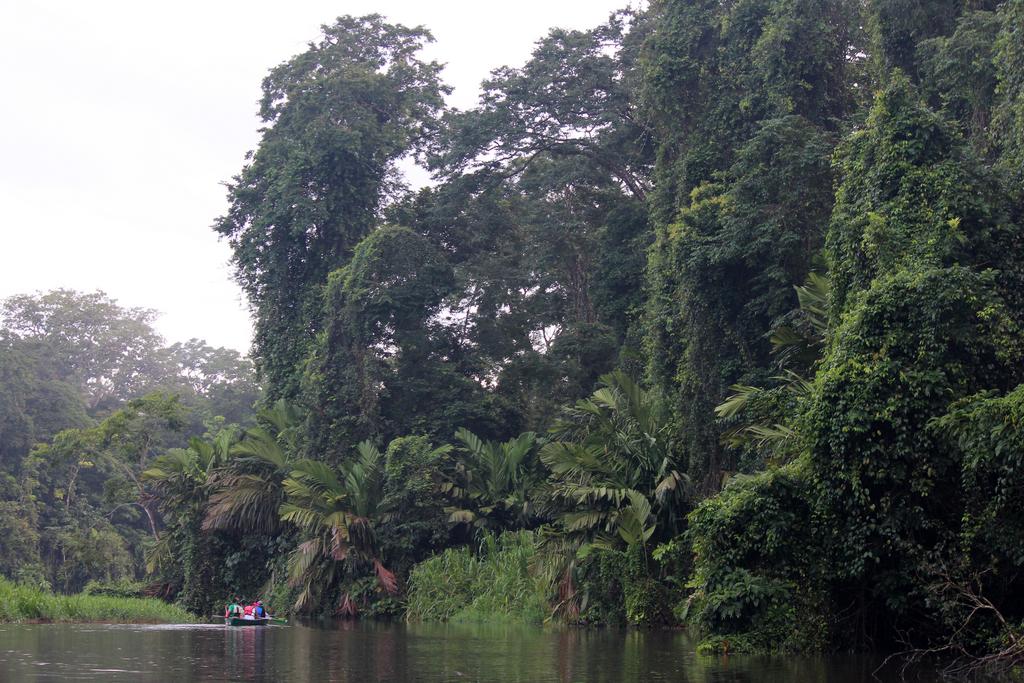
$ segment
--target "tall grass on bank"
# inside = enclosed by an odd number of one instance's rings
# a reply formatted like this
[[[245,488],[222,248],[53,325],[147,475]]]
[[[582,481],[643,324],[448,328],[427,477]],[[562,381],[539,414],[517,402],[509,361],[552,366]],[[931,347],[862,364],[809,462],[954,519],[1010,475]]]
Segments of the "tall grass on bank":
[[[536,553],[533,536],[530,532],[506,532],[497,537],[489,533],[483,537],[476,555],[467,547],[448,549],[414,567],[410,575],[406,618],[411,621],[429,621],[527,623],[540,624],[548,614],[547,591],[544,582],[531,572],[531,563]]]
[[[16,584],[0,578],[0,622],[42,621],[63,622],[159,623],[190,623],[195,621],[193,616],[179,607],[154,599],[115,597],[100,595],[58,595],[37,588]]]

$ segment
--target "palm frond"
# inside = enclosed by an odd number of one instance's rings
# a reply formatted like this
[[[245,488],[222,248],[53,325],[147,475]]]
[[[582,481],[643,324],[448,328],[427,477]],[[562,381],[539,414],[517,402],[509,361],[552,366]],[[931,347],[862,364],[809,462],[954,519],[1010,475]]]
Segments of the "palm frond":
[[[251,530],[261,533],[270,533],[277,529],[279,522],[278,512],[282,501],[282,488],[273,485],[263,476],[248,474],[228,474],[218,480],[217,488],[210,494],[202,527],[204,530],[231,529],[242,531]]]
[[[328,491],[340,494],[343,488],[336,471],[324,462],[307,459],[302,459],[293,463],[289,479],[302,481],[310,488],[317,491]]]
[[[257,459],[280,469],[287,467],[288,461],[287,454],[273,435],[260,427],[246,429],[240,441],[231,446],[230,451],[233,456]]]
[[[456,431],[455,438],[463,444],[469,453],[476,455],[482,452],[485,448],[482,440],[467,429],[460,428]]]
[[[288,563],[289,579],[290,585],[297,586],[303,583],[307,579],[311,569],[322,555],[322,543],[317,537],[299,544],[290,554]]]
[[[154,544],[146,549],[144,554],[145,564],[147,574],[154,574],[162,567],[170,564],[172,558],[171,545],[171,538],[169,534],[165,534],[162,538],[158,539]]]
[[[317,511],[288,502],[281,504],[280,511],[280,517],[282,521],[291,523],[301,529],[310,530],[317,530],[321,525],[322,515]]]
[[[374,560],[373,563],[375,572],[379,583],[388,595],[396,595],[398,592],[398,582],[395,574],[388,569],[378,560]]]
[[[729,418],[739,414],[744,410],[755,397],[763,393],[764,389],[755,386],[739,384],[730,385],[730,389],[733,393],[714,409],[716,415],[720,418]]]
[[[796,287],[799,305],[818,337],[823,338],[827,331],[828,321],[828,304],[831,287],[831,280],[828,276],[814,272],[810,272],[804,285]]]

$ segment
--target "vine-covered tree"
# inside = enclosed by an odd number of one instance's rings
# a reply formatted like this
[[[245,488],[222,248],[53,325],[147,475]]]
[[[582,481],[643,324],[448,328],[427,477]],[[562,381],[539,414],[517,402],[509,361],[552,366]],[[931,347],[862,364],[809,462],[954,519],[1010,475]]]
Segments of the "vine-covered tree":
[[[843,143],[836,158],[842,177],[827,243],[833,282],[834,336],[817,379],[809,420],[810,449],[824,509],[831,511],[836,548],[841,550],[838,574],[880,602],[892,613],[904,614],[923,599],[913,591],[920,572],[955,535],[960,523],[958,453],[943,446],[928,428],[930,421],[944,414],[951,402],[986,389],[1004,393],[1021,382],[1020,312],[1007,305],[997,273],[990,269],[1003,232],[1018,230],[1008,224],[997,182],[979,165],[953,128],[921,103],[919,92],[898,72],[871,109],[867,126]]]
[[[558,405],[587,395],[601,374],[612,369],[620,357],[635,364],[640,352],[638,319],[642,306],[642,265],[651,234],[643,201],[649,189],[654,147],[634,96],[635,64],[645,27],[642,14],[624,12],[613,15],[608,22],[589,31],[554,30],[539,41],[524,67],[496,69],[485,83],[478,107],[448,114],[430,160],[441,185],[426,191],[397,210],[395,218],[425,236],[445,252],[456,276],[454,290],[445,303],[455,326],[458,351],[452,358],[461,373],[473,377],[497,396],[503,429],[484,436],[511,437],[523,430],[541,429]]]
[[[352,615],[400,615],[408,576],[419,614],[528,613],[586,622],[693,623],[707,633],[704,650],[799,650],[909,643],[983,664],[1024,662],[1024,522],[1020,507],[1024,401],[1024,137],[1024,0],[653,0],[649,10],[620,12],[590,31],[551,30],[521,67],[494,70],[476,107],[446,111],[438,66],[419,57],[430,34],[369,17],[340,19],[304,52],[272,70],[264,83],[262,142],[229,188],[230,209],[215,228],[232,243],[237,274],[257,314],[256,361],[268,384],[262,411],[248,413],[258,391],[245,358],[195,340],[163,349],[146,310],[122,309],[104,296],[60,292],[8,300],[0,350],[0,574],[74,590],[89,578],[114,579],[136,571],[142,549],[178,548],[152,577],[167,594],[206,614],[216,591],[269,585],[276,608]],[[422,151],[435,175],[433,186],[402,196],[396,161]]]
[[[649,289],[647,349],[650,379],[668,395],[687,446],[688,471],[705,492],[719,488],[723,472],[737,468],[721,447],[713,410],[732,384],[762,376],[771,363],[768,336],[774,321],[798,306],[793,288],[803,283],[820,248],[833,197],[829,165],[837,125],[856,99],[850,77],[855,3],[800,0],[781,2],[699,3],[667,1],[653,5],[655,28],[645,50],[644,100],[661,144],[651,207],[657,236],[647,264]]]
[[[321,458],[336,462],[362,440],[370,439],[385,442],[404,434],[424,434],[447,438],[460,425],[486,424],[490,416],[482,385],[460,372],[450,361],[458,352],[453,339],[460,326],[453,324],[442,305],[454,286],[453,272],[444,255],[425,238],[406,228],[390,226],[377,229],[358,244],[349,265],[332,273],[327,284],[324,327],[306,370],[307,399],[319,408],[310,415],[309,446]]]
[[[1008,188],[1019,198],[1024,190],[1024,34],[1024,0],[1006,0],[998,10],[1002,22],[996,45],[995,61],[997,68],[997,91],[999,98],[993,118],[996,139],[995,143],[1001,151],[1000,167],[1009,179]]]
[[[630,10],[614,13],[606,23],[588,31],[553,30],[537,43],[530,60],[521,68],[501,67],[483,82],[479,107],[470,110],[450,113],[446,118],[448,134],[435,149],[433,165],[442,177],[476,173],[511,178],[524,172],[533,162],[547,158],[581,157],[638,199],[643,199],[649,188],[649,167],[653,160],[653,148],[648,131],[641,121],[635,96],[635,62],[644,31],[644,16]]]
[[[305,52],[274,68],[264,80],[259,114],[265,125],[259,147],[249,154],[245,168],[228,184],[230,207],[214,228],[231,242],[238,281],[247,294],[256,317],[254,353],[271,399],[297,396],[301,365],[320,327],[321,297],[329,272],[344,265],[356,244],[372,230],[383,201],[396,192],[400,184],[394,165],[397,160],[427,143],[447,90],[439,81],[440,64],[422,61],[417,54],[432,37],[427,30],[390,24],[377,14],[358,18],[346,16],[323,28],[323,37]]]

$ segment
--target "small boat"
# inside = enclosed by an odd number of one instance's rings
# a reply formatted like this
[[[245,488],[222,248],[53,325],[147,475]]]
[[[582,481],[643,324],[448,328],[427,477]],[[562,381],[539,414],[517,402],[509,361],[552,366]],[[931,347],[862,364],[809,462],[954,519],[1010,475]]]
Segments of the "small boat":
[[[265,626],[274,620],[270,617],[247,619],[240,617],[224,617],[225,625],[232,626]]]

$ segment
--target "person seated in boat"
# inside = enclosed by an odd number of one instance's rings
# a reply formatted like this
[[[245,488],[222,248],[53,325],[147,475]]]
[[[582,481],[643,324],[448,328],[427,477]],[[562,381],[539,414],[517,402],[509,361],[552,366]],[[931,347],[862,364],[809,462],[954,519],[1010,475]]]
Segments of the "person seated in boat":
[[[244,607],[243,612],[243,620],[255,620],[254,612],[255,608],[255,604],[249,604]]]
[[[253,612],[255,617],[258,619],[263,619],[267,617],[266,611],[261,600],[257,600],[255,604]]]
[[[238,617],[243,614],[243,608],[240,603],[241,602],[236,596],[227,607],[225,611],[225,618]]]

